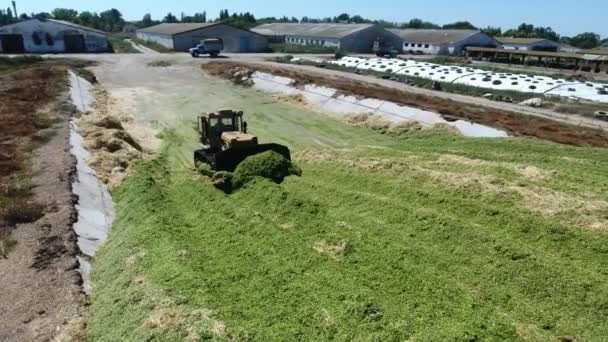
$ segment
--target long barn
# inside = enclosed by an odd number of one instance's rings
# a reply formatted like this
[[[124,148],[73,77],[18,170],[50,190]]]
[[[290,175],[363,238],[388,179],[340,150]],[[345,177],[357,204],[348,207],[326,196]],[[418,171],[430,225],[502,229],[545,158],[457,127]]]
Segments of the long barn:
[[[264,35],[274,42],[301,45],[314,45],[334,48],[343,51],[352,52],[367,53],[372,52],[373,43],[377,40],[382,40],[387,44],[399,49],[401,45],[401,41],[399,37],[377,25],[371,24],[307,23],[273,23],[269,24],[264,24],[254,27],[251,31]]]
[[[404,53],[415,53],[437,55],[462,55],[468,46],[496,48],[499,44],[497,41],[478,30],[418,29],[389,29],[389,31],[399,36],[403,42],[403,48]]]
[[[268,49],[268,41],[266,37],[253,32],[221,23],[164,23],[158,25],[138,30],[136,33],[137,37],[143,40],[156,42],[166,47],[175,51],[186,51],[198,44],[201,40],[211,38],[218,38],[223,40],[225,52],[262,52]]]
[[[106,52],[111,50],[107,37],[107,33],[91,28],[65,21],[50,19],[32,19],[0,27],[0,53],[10,53],[14,54],[23,53],[61,53]]]

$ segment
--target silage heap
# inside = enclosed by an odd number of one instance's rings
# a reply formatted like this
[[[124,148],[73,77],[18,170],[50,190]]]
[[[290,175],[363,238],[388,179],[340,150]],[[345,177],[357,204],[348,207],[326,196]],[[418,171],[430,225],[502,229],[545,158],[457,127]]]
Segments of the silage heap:
[[[291,175],[301,176],[302,172],[300,168],[291,161],[280,154],[273,151],[268,151],[247,157],[244,161],[239,164],[233,173],[223,171],[215,173],[212,178],[215,187],[222,190],[228,194],[244,186],[257,178],[263,178],[271,181],[277,184],[281,184],[285,178]]]
[[[304,176],[285,178],[282,184],[258,177],[229,196],[214,188],[209,178],[193,171],[192,154],[198,143],[192,124],[195,111],[171,134],[163,134],[163,148],[157,159],[140,162],[113,194],[118,213],[108,241],[96,255],[88,329],[91,340],[145,341],[150,340],[178,341],[183,340],[324,341],[486,340],[517,341],[527,336],[544,342],[571,335],[581,340],[600,340],[605,334],[608,256],[604,196],[608,190],[605,170],[608,166],[605,150],[558,145],[531,139],[472,139],[434,129],[414,130],[395,136],[353,126],[314,111],[275,101],[271,96],[243,87],[225,87],[229,82],[210,81],[209,91],[196,94],[195,110],[210,110],[230,106],[246,110],[251,131],[262,138],[289,146]]]

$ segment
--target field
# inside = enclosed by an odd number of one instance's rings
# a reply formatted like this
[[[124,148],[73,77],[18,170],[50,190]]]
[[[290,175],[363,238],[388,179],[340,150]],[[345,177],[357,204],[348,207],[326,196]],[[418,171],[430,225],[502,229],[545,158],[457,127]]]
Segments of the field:
[[[288,177],[280,186],[261,178],[229,196],[213,188],[209,179],[195,172],[191,160],[197,139],[192,118],[178,117],[159,134],[163,145],[155,159],[140,162],[135,171],[113,193],[118,215],[108,242],[96,256],[88,328],[91,341],[190,340],[317,341],[322,340],[355,341],[529,340],[601,340],[608,336],[607,229],[608,154],[605,149],[567,146],[529,138],[473,139],[460,137],[445,129],[419,130],[414,127],[383,127],[355,117],[345,122],[249,89],[234,87],[223,81],[205,79],[207,91],[195,94],[197,103],[175,94],[176,101],[201,111],[227,107],[245,109],[251,130],[265,142],[288,144],[304,175]],[[159,104],[169,103],[168,98],[158,98]]]

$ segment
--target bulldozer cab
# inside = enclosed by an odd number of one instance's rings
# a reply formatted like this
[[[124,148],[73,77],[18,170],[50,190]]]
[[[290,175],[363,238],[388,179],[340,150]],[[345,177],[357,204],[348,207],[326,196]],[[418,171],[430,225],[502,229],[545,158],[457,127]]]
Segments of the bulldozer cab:
[[[258,143],[258,138],[254,135],[248,134],[247,129],[247,123],[243,121],[243,112],[239,111],[225,110],[221,110],[214,113],[208,113],[198,117],[198,127],[200,138],[200,142],[203,146],[194,152],[194,159],[195,163],[205,163],[210,165],[212,170],[233,172],[238,164],[246,158],[250,156],[268,151],[274,151],[291,161],[290,150],[285,146],[273,143],[261,144]]]
[[[246,122],[243,122],[243,111],[221,110],[216,113],[209,113],[198,117],[198,128],[200,136],[200,142],[214,150],[220,150],[227,142],[234,141],[243,141],[248,138]]]

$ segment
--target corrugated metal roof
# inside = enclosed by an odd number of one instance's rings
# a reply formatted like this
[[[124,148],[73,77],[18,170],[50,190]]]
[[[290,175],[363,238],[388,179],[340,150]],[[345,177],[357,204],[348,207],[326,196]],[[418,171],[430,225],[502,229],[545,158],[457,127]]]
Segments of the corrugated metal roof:
[[[80,25],[70,22],[61,20],[51,19],[38,19],[34,18],[36,19],[31,19],[14,23],[9,25],[1,26],[1,28],[5,28],[18,26],[24,23],[32,21],[37,21],[41,23],[48,22],[52,22],[58,24],[72,27],[77,29],[94,32],[97,33],[106,35],[109,33],[104,32],[104,31],[85,26]]]
[[[480,52],[493,52],[505,54],[519,55],[547,57],[553,57],[570,58],[581,59],[581,55],[576,53],[562,52],[539,51],[527,50],[519,50],[509,49],[493,48],[471,47],[467,47],[467,51]]]
[[[425,42],[437,44],[446,44],[458,42],[466,39],[481,32],[478,30],[465,30],[431,29],[389,29],[387,30],[395,34],[405,41],[414,42]]]
[[[305,23],[301,24],[297,23],[273,23],[269,24],[264,24],[254,27],[251,31],[268,36],[300,36],[326,38],[342,38],[354,33],[375,26],[372,24],[344,24],[322,23]]]
[[[136,32],[153,33],[169,35],[173,35],[191,31],[219,24],[220,23],[163,23],[161,24],[142,29],[141,29]]]
[[[79,29],[85,30],[107,35],[107,33],[101,30],[81,25],[66,21],[62,20],[50,19],[39,20],[41,21],[45,21],[44,20],[73,27]]]
[[[586,54],[582,54],[582,59],[592,61],[608,61],[608,55],[587,54]]]
[[[589,49],[585,50],[581,49],[582,50],[578,50],[577,53],[582,54],[586,54],[603,55],[608,55],[608,50],[606,49]]]
[[[499,42],[503,44],[512,44],[525,45],[529,45],[536,44],[541,42],[548,41],[553,42],[551,41],[546,39],[538,38],[525,38],[503,37],[495,37],[495,39]],[[552,42],[556,44],[558,43]]]

